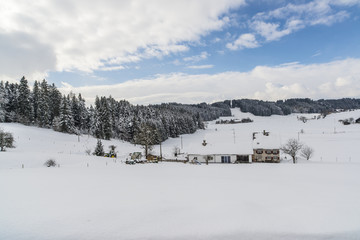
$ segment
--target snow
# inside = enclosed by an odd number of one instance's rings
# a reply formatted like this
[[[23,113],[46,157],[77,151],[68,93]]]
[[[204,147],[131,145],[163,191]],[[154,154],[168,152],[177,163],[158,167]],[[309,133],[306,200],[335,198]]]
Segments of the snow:
[[[117,140],[103,141],[105,152],[111,144],[117,145],[118,157],[116,161],[109,158],[89,156],[84,152],[88,149],[94,150],[97,140],[88,136],[76,136],[18,124],[0,124],[1,128],[14,134],[17,147],[0,153],[0,239],[32,240],[59,239],[102,239],[106,240],[125,239],[349,239],[360,239],[360,158],[357,151],[360,140],[360,124],[344,126],[337,120],[351,117],[358,118],[360,111],[332,114],[323,119],[309,121],[305,123],[297,120],[297,115],[312,116],[304,114],[285,116],[257,117],[234,109],[233,113],[236,118],[250,117],[255,122],[229,125],[220,125],[210,122],[207,129],[198,131],[194,134],[168,140],[162,144],[163,153],[170,158],[174,147],[183,145],[182,151],[211,137],[214,147],[226,138],[237,142],[251,140],[252,132],[269,131],[281,137],[281,144],[290,138],[296,138],[315,149],[315,156],[309,162],[300,158],[298,164],[293,165],[288,157],[279,164],[254,163],[250,164],[228,164],[196,165],[180,163],[167,163],[127,165],[123,162],[130,152],[141,151],[141,147]],[[42,163],[52,157],[61,167],[45,168]]]

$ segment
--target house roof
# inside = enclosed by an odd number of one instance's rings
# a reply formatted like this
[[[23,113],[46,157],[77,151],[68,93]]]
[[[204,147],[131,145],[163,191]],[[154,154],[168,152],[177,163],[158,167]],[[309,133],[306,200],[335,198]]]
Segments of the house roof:
[[[261,132],[254,134],[255,139],[253,141],[253,148],[256,149],[279,149],[280,147],[280,137],[277,135],[272,133],[268,133],[268,135],[265,135]]]
[[[234,137],[231,131],[230,134],[206,134],[203,140],[207,141],[205,147],[202,140],[194,144],[193,144],[184,149],[188,154],[210,155],[215,154],[229,154],[244,155],[248,155],[253,153],[251,140],[251,136],[245,136],[239,137],[241,136]]]

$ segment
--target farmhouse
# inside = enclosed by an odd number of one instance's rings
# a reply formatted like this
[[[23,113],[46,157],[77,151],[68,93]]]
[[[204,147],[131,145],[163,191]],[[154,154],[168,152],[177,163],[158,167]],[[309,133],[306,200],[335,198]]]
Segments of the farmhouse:
[[[257,132],[253,133],[253,150],[252,161],[255,162],[272,162],[279,163],[280,161],[280,149],[279,151],[280,142],[279,138],[275,135],[271,133],[264,131],[262,132]]]
[[[250,163],[252,158],[251,159],[252,151],[251,145],[248,140],[248,142],[240,142],[238,143],[222,141],[207,142],[205,139],[202,143],[196,144],[192,146],[188,151],[188,158],[189,162],[196,163],[229,163]]]

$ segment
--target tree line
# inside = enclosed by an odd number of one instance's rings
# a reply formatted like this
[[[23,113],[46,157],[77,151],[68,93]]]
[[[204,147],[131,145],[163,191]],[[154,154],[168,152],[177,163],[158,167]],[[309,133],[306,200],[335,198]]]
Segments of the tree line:
[[[39,81],[35,81],[31,90],[25,77],[22,77],[19,83],[0,82],[0,122],[14,122],[46,128],[52,128],[56,131],[73,134],[88,134],[100,139],[106,139],[115,138],[127,141],[132,143],[139,144],[149,141],[153,144],[157,144],[165,140],[170,137],[176,137],[182,134],[189,134],[193,133],[198,129],[205,129],[204,121],[208,121],[216,119],[221,116],[231,116],[230,108],[225,104],[210,105],[205,103],[189,105],[174,103],[165,103],[157,105],[141,106],[143,105],[134,105],[125,100],[118,101],[111,97],[96,97],[94,105],[87,106],[83,97],[79,94],[71,93],[65,96],[58,90],[54,84],[48,84],[46,80]]]
[[[320,113],[326,115],[329,113],[337,111],[339,109],[343,110],[360,109],[360,99],[345,98],[341,99],[328,99],[312,100],[308,98],[295,98],[291,99],[274,101],[266,101],[249,99],[227,100],[221,103],[233,108],[237,107],[240,108],[242,112],[249,112],[257,116],[285,115],[288,115],[294,113]]]

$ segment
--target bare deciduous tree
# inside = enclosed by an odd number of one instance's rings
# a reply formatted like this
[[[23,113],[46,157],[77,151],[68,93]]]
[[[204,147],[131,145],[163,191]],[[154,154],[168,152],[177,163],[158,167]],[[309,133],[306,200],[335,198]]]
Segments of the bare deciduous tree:
[[[148,156],[152,150],[153,149],[153,145],[159,143],[159,134],[157,130],[154,126],[151,125],[146,123],[142,123],[140,126],[139,131],[136,135],[135,138],[136,142],[140,144],[143,148],[145,153],[145,157],[148,158]]]
[[[304,146],[301,150],[301,156],[307,159],[308,160],[313,156],[314,152],[313,148],[312,148],[308,146]]]
[[[0,151],[5,151],[7,147],[8,148],[13,148],[14,146],[14,139],[12,134],[8,132],[4,132],[1,128],[0,130]]]
[[[303,145],[297,140],[295,139],[289,139],[285,145],[281,146],[280,150],[284,153],[290,155],[292,157],[294,165],[296,162],[296,157],[299,152],[302,148]]]
[[[180,153],[180,148],[178,146],[174,146],[173,149],[173,153],[176,158]]]

